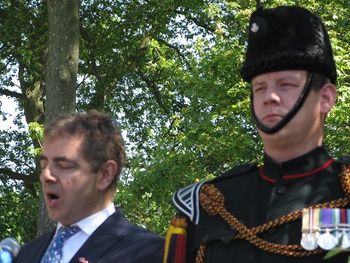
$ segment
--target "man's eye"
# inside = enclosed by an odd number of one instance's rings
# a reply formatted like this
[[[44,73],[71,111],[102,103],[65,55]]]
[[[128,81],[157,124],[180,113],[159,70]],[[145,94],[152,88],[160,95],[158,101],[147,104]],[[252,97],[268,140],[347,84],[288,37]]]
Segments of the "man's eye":
[[[73,164],[65,162],[58,162],[58,164],[57,164],[60,169],[74,169],[75,167]]]
[[[263,92],[265,88],[262,86],[257,86],[259,87],[254,87],[253,89],[253,93],[256,93],[254,94],[259,93]]]
[[[297,86],[298,85],[296,85],[293,83],[282,83],[281,86],[283,88],[293,88]]]

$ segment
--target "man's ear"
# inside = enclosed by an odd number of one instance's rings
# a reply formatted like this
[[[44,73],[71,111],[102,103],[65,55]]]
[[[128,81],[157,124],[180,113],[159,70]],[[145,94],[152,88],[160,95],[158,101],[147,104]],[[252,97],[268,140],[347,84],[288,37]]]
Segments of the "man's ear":
[[[335,85],[331,83],[326,83],[320,90],[320,107],[321,113],[327,114],[331,109],[335,103],[336,101],[337,93]]]
[[[118,166],[116,162],[113,160],[109,160],[105,162],[102,167],[99,171],[97,176],[97,180],[96,185],[98,189],[98,190],[103,191],[107,189],[115,180],[117,170]]]

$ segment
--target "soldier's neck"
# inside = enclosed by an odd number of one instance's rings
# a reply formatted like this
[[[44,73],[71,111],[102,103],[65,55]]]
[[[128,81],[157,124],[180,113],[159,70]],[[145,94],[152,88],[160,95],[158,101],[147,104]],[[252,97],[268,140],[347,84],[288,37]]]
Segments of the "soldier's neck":
[[[282,144],[276,145],[265,144],[264,146],[264,150],[267,155],[275,161],[279,163],[280,163],[296,158],[305,154],[322,145],[322,140],[317,140],[319,141],[308,142],[310,143],[296,144]]]

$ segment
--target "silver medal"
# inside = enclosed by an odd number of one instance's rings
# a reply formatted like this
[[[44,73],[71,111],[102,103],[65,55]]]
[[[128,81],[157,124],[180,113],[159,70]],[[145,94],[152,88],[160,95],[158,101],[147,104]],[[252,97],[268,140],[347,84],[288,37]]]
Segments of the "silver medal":
[[[302,234],[302,238],[300,242],[301,245],[304,249],[309,251],[314,250],[316,249],[318,245],[317,242],[317,238],[315,234],[310,232],[311,233],[304,233]]]
[[[337,243],[337,239],[330,233],[328,229],[327,229],[325,233],[321,234],[318,239],[318,242],[317,242],[320,247],[325,250],[330,250],[336,247]]]

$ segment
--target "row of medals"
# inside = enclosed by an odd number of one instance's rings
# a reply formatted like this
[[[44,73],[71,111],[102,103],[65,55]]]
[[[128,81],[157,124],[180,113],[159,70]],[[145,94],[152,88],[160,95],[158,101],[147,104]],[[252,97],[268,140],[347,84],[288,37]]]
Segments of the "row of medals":
[[[350,248],[350,240],[349,225],[340,226],[326,227],[319,230],[304,230],[302,233],[302,237],[300,243],[303,248],[310,251],[315,249],[319,247],[325,250],[330,250],[336,248],[345,249]]]

